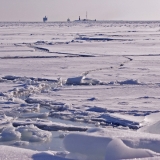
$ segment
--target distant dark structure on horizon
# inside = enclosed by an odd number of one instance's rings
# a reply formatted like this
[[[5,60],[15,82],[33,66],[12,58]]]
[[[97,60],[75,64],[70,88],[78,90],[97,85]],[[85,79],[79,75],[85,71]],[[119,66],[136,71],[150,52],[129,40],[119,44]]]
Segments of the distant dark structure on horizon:
[[[70,19],[68,17],[67,22],[70,22]]]
[[[48,18],[46,16],[43,18],[43,22],[47,22]]]
[[[85,19],[81,19],[80,15],[78,20],[74,20],[77,21],[97,21],[95,20],[97,19],[93,20],[88,19],[88,15],[86,11],[86,18]]]

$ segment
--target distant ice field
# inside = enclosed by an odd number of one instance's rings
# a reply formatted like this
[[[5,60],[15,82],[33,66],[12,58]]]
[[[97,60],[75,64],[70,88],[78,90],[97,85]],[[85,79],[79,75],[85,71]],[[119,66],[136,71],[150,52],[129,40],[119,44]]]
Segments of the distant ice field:
[[[86,22],[66,22],[44,23],[10,22],[0,22],[0,159],[35,159],[39,160],[41,155],[43,159],[52,159],[59,160],[63,159],[86,160],[98,160],[141,159],[158,159],[160,155],[160,151],[159,147],[160,143],[160,107],[159,109],[160,98],[160,22],[135,22],[115,21],[99,22],[90,21]],[[9,150],[14,156],[5,152],[5,150]]]

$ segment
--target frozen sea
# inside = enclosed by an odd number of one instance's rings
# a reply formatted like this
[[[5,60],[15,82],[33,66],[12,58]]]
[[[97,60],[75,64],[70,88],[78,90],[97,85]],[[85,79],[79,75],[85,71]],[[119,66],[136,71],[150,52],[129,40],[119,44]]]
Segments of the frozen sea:
[[[155,160],[160,160],[160,22],[156,21],[96,21],[89,21],[87,22],[56,22],[52,23],[24,22],[0,22],[0,160],[9,159],[15,160],[19,159],[28,160],[108,160],[130,159]]]

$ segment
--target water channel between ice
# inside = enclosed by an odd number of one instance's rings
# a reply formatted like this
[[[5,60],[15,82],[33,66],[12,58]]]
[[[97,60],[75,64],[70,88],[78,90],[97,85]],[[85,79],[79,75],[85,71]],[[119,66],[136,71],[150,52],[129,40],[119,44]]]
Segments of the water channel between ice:
[[[52,135],[52,137],[49,141],[45,142],[31,142],[27,145],[21,146],[20,147],[34,150],[41,151],[46,151],[50,150],[55,151],[63,151],[65,150],[63,144],[63,140],[64,136],[72,132],[72,133],[79,132],[77,131],[63,131],[59,130],[61,131],[51,131]],[[55,118],[49,117],[47,119],[53,122],[60,123],[66,125],[71,125],[80,127],[95,127],[95,125],[93,124],[88,124],[88,123],[72,121]],[[7,145],[11,145],[15,143],[15,141],[11,141],[7,142],[0,142],[0,145],[4,144]],[[42,107],[40,109],[40,113],[44,113],[49,111],[46,108]],[[19,118],[19,120],[23,120],[25,119]]]

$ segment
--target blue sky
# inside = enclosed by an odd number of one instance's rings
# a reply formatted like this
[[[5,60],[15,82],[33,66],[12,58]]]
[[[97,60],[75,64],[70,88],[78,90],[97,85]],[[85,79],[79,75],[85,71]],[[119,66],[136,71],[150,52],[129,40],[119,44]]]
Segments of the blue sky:
[[[88,14],[88,18],[92,19],[103,20],[160,20],[160,0],[0,0],[0,21],[42,21],[43,16],[47,16],[50,21],[66,21],[68,17],[72,20],[78,19],[78,17],[85,18],[86,12],[87,10]]]

